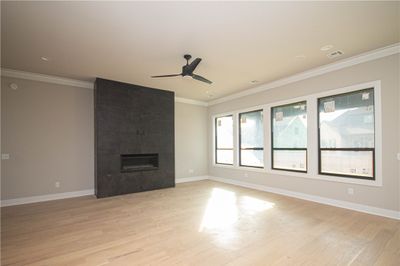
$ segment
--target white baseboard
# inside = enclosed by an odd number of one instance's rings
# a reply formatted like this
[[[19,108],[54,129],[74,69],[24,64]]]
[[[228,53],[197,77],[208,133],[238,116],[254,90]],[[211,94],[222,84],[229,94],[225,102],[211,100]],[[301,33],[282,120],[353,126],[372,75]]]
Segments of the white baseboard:
[[[177,178],[175,179],[175,183],[182,183],[198,181],[210,179],[209,178],[208,176],[195,176],[193,177]]]
[[[90,195],[94,195],[94,189],[90,189],[88,190],[76,191],[70,192],[51,194],[36,196],[19,198],[4,200],[1,201],[1,207],[20,205],[24,204],[41,202],[55,200],[70,198]],[[193,177],[177,178],[174,183],[181,183],[197,181],[203,180],[207,180],[209,176],[195,176]]]
[[[308,194],[282,189],[256,184],[221,177],[209,176],[210,180],[221,182],[262,191],[278,194],[310,201],[333,206],[352,210],[365,213],[386,217],[395,219],[400,220],[400,212],[398,211],[380,208],[361,204],[327,198]]]
[[[361,204],[338,200],[318,196],[282,189],[256,184],[236,180],[232,179],[212,176],[197,176],[193,177],[177,178],[175,183],[181,183],[199,181],[207,179],[220,182],[239,186],[262,191],[278,194],[310,201],[333,206],[371,214],[395,219],[400,220],[400,212]],[[4,200],[1,201],[1,207],[11,206],[32,203],[47,201],[70,198],[90,195],[94,195],[94,190],[92,189],[79,191],[69,192],[45,195]]]
[[[92,189],[88,189],[90,190],[85,190],[69,192],[62,193],[50,194],[38,196],[27,197],[19,198],[4,200],[1,201],[1,207],[11,206],[24,204],[40,202],[47,201],[62,199],[77,197],[90,195],[94,195],[94,190]]]

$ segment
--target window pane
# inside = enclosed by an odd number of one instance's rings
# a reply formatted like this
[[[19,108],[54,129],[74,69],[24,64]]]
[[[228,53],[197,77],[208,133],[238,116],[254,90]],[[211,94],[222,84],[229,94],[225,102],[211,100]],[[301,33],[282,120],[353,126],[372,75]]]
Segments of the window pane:
[[[272,108],[273,138],[273,148],[307,148],[307,117],[306,102],[298,103],[277,107]]]
[[[227,164],[233,164],[233,116],[233,115],[216,118],[215,122],[216,134],[216,163]]]
[[[319,100],[320,137],[320,148],[374,148],[374,93],[373,89],[369,89],[356,92],[323,98]]]
[[[240,114],[240,118],[241,148],[253,148],[257,147],[258,148],[263,147],[263,119],[262,110],[246,113]]]
[[[263,111],[261,110],[251,112],[243,113],[239,114],[240,132],[240,165],[247,166],[259,167],[263,167],[263,128]],[[252,150],[251,149],[257,148],[259,150]],[[251,150],[245,150],[242,150],[246,148]]]
[[[374,134],[374,91],[373,88],[328,97],[320,98],[318,106],[319,110],[319,130],[320,138],[319,142],[320,152],[320,172],[329,174],[344,175],[351,177],[370,178],[374,178]]]
[[[217,163],[224,164],[233,164],[233,150],[217,150]]]
[[[275,169],[300,171],[307,172],[307,166],[306,164],[307,160],[307,105],[305,101],[281,106],[273,107],[271,111],[272,131],[272,141],[273,155],[272,168]],[[274,148],[283,149],[289,149],[287,150],[274,150]],[[289,150],[292,149],[300,149],[305,149],[303,150]]]
[[[359,176],[366,177],[373,177],[373,151],[327,151],[323,150],[321,153],[321,172],[324,173],[347,175]]]
[[[233,149],[233,117],[231,116],[224,116],[226,117],[222,117],[216,118],[216,126],[217,136],[216,147],[219,148],[229,148]]]
[[[244,166],[263,167],[263,150],[242,150],[241,153],[241,165]]]
[[[273,163],[273,168],[285,169],[289,170],[306,171],[307,169],[307,154],[306,150],[274,150],[273,153],[273,159],[274,159]]]

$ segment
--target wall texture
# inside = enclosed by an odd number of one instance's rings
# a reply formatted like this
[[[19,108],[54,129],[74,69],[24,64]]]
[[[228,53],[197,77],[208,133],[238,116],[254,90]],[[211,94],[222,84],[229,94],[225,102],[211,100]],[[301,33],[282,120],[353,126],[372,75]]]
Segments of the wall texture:
[[[399,185],[399,161],[395,158],[400,146],[399,129],[400,114],[399,105],[399,54],[368,62],[301,81],[237,99],[211,106],[208,111],[209,147],[212,147],[213,137],[211,116],[216,114],[289,99],[319,92],[381,79],[382,93],[383,157],[383,187],[375,187],[309,179],[285,175],[283,171],[281,175],[275,175],[213,166],[213,150],[209,150],[209,175],[237,180],[319,196],[393,210],[400,210]],[[353,187],[355,192],[352,196],[347,194],[347,187]],[[249,177],[244,177],[246,173]]]
[[[208,155],[207,150],[208,150],[207,139],[207,125],[208,121],[207,116],[207,109],[206,107],[176,102],[175,107],[175,154],[176,158],[175,162],[176,166],[175,169],[177,179],[186,177],[207,175],[208,171],[207,159]]]
[[[2,160],[1,200],[66,192],[94,189],[94,145],[93,90],[82,88],[4,77],[2,77],[1,88],[1,129],[2,153],[10,153],[10,160]],[[175,107],[175,146],[176,178],[206,175],[208,170],[207,165],[207,111],[206,107],[176,102]],[[14,82],[19,86],[19,90],[12,90],[8,85]],[[60,182],[60,188],[55,187],[55,182]]]
[[[2,153],[10,153],[10,160],[3,160],[2,177],[2,199],[10,199],[64,192],[84,190],[93,188],[94,165],[93,102],[93,91],[88,89],[17,79],[6,78],[2,77]],[[13,82],[19,85],[18,90],[12,90],[8,85]],[[60,182],[60,188],[55,188],[55,182]]]

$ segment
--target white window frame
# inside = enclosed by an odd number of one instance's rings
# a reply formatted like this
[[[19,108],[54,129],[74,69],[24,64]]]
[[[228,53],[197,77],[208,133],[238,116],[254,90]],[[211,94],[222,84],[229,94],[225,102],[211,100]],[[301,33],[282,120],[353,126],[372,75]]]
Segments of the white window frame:
[[[304,96],[256,106],[224,113],[212,115],[213,157],[213,166],[238,170],[264,173],[272,175],[290,176],[327,181],[372,186],[383,186],[382,167],[382,122],[381,89],[381,80],[373,81],[325,91]],[[326,175],[318,173],[318,113],[318,98],[362,90],[363,89],[374,88],[375,150],[375,180],[359,179],[355,178]],[[299,102],[306,101],[307,105],[307,173],[289,171],[272,169],[271,152],[271,108],[282,105]],[[239,166],[238,157],[239,159],[239,134],[238,119],[239,113],[245,112],[263,109],[264,147],[264,168],[258,168]],[[215,163],[215,118],[220,117],[226,115],[233,115],[234,149],[234,154],[233,165],[221,165]]]
[[[212,117],[213,122],[212,131],[213,141],[212,139],[213,146],[212,144],[213,150],[213,165],[220,167],[231,167],[235,165],[235,155],[236,143],[235,136],[236,138],[235,129],[235,114],[231,112],[229,112],[227,113],[219,114]],[[233,122],[232,127],[233,127],[232,131],[233,137],[233,164],[227,164],[217,163],[216,160],[216,153],[217,149],[216,144],[216,128],[215,126],[217,117],[218,118],[225,117],[228,116],[232,116]]]

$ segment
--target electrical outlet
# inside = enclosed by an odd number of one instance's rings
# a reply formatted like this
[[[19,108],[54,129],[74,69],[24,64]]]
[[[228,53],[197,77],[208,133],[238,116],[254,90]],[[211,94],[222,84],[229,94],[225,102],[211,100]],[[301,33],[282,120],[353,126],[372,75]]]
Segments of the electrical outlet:
[[[194,170],[193,169],[189,169],[188,171],[190,174],[194,173]]]
[[[55,187],[58,188],[60,187],[60,182],[58,181],[56,182],[55,183]]]
[[[1,158],[2,160],[6,160],[10,159],[10,155],[8,154],[1,154]]]
[[[354,195],[354,189],[352,188],[347,188],[347,193],[350,195]]]

